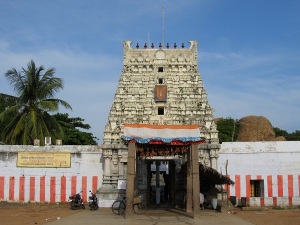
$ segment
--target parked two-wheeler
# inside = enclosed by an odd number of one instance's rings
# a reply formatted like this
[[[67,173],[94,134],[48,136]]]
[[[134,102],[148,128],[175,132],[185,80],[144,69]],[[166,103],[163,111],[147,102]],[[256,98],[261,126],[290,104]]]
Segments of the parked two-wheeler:
[[[85,209],[85,206],[81,197],[80,193],[73,195],[69,197],[70,203],[70,207],[72,210],[81,209]]]
[[[90,191],[91,195],[90,197],[89,195],[89,207],[91,211],[93,210],[97,210],[99,208],[98,204],[98,200],[96,194]]]

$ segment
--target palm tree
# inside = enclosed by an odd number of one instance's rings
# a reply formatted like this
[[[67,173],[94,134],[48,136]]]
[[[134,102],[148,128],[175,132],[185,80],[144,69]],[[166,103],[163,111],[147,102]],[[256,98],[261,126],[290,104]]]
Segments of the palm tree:
[[[53,98],[56,92],[63,88],[63,82],[61,78],[54,77],[55,69],[51,68],[45,71],[43,66],[37,67],[32,59],[27,65],[27,68],[22,68],[22,72],[19,72],[15,69],[8,70],[5,74],[5,76],[9,81],[15,92],[19,96],[13,96],[1,93],[0,94],[1,99],[7,102],[13,103],[13,105],[8,106],[4,111],[0,113],[0,122],[6,121],[7,123],[2,132],[2,140],[7,144],[33,144],[35,139],[40,139],[43,146],[45,137],[50,136],[54,139],[63,137],[63,132],[61,127],[54,117],[50,113],[58,111],[60,105],[61,105],[68,109],[72,109],[68,103],[59,99]],[[5,120],[8,116],[14,115],[13,119]]]

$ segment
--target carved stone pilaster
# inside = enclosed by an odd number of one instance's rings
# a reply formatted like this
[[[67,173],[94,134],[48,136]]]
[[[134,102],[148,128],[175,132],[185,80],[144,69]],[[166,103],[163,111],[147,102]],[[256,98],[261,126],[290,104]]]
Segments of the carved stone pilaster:
[[[213,120],[210,128],[210,132],[211,138],[210,138],[212,143],[219,143],[218,133],[219,133],[217,129],[217,127],[214,121]]]
[[[212,149],[211,148],[210,153],[211,167],[217,170],[217,160],[219,156],[219,149]]]
[[[104,176],[110,176],[111,172],[110,168],[111,168],[110,164],[111,165],[112,154],[112,150],[103,150],[104,166]]]
[[[103,188],[106,192],[108,190],[112,190],[117,191],[117,186],[119,178],[120,179],[125,179],[124,170],[126,170],[125,166],[127,159],[126,157],[126,161],[120,156],[124,156],[119,152],[126,152],[127,146],[126,146],[122,144],[103,144],[102,146],[104,162],[104,168],[103,185],[102,190]]]
[[[217,170],[217,160],[219,156],[219,150],[221,146],[220,144],[210,143],[205,143],[198,146],[199,156],[199,161],[204,164],[204,165],[209,166]]]
[[[111,175],[115,176],[119,176],[119,164],[118,151],[117,149],[113,149],[112,152],[111,170]]]
[[[207,150],[200,150],[199,153],[199,162],[203,164],[203,165],[210,166],[210,158],[209,151]]]
[[[124,150],[119,150],[118,153],[119,170],[119,177],[120,179],[124,179],[126,178],[127,168],[127,164],[128,152]]]

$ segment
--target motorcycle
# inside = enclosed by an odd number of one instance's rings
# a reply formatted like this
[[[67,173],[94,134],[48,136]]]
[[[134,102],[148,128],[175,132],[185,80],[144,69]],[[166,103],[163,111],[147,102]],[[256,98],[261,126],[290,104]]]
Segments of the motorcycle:
[[[91,211],[93,210],[97,210],[99,208],[98,204],[98,200],[96,194],[90,191],[89,191],[91,194],[91,196],[89,196],[89,207]]]
[[[70,207],[72,210],[81,209],[85,209],[85,206],[81,197],[80,193],[70,196],[69,197],[70,203]]]

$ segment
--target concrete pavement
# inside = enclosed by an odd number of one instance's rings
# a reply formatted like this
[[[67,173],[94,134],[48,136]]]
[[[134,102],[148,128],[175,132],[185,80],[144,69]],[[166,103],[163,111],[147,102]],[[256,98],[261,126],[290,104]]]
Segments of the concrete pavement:
[[[191,225],[195,224],[200,225],[214,225],[218,224],[227,225],[252,225],[254,224],[240,218],[233,214],[230,214],[225,211],[221,213],[217,213],[214,211],[209,209],[200,211],[199,217],[194,219],[190,217],[190,215],[183,211],[175,209],[150,209],[146,211],[144,215],[138,215],[134,214],[132,219],[126,219],[122,216],[120,216],[113,214],[110,208],[100,208],[99,210],[93,211],[87,210],[87,209],[75,214],[69,216],[64,218],[60,218],[54,221],[47,223],[47,225],[80,225],[84,224],[95,225]]]

